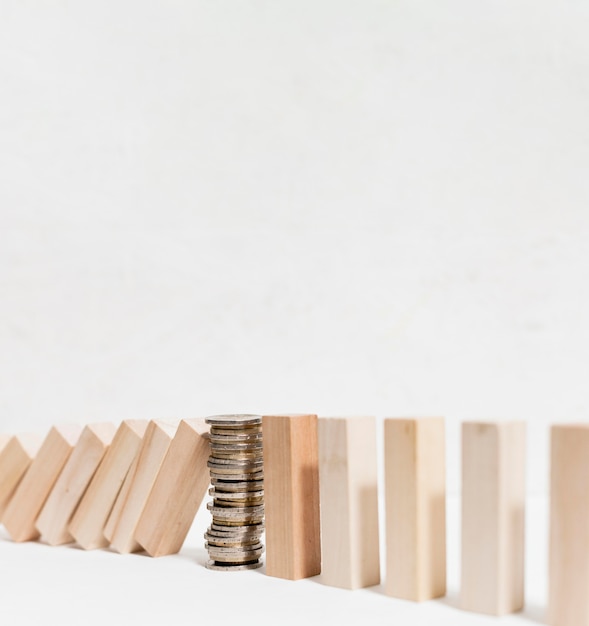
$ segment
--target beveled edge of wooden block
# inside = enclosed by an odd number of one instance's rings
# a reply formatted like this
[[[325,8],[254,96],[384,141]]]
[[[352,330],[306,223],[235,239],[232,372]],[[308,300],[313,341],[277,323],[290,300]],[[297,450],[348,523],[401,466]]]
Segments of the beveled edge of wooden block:
[[[109,445],[114,437],[118,428],[114,422],[94,422],[85,425],[84,430],[81,432],[87,431],[91,432],[94,436],[104,444]]]
[[[206,422],[204,417],[198,417],[194,418],[186,418],[179,420],[179,421],[175,436],[177,435],[181,428],[188,428],[196,433],[201,436],[202,436],[208,433],[210,429],[209,425]]]
[[[122,431],[126,429],[132,432],[141,438],[143,437],[150,421],[146,419],[124,419],[120,424],[117,432]]]
[[[79,423],[66,422],[64,423],[57,423],[52,426],[46,438],[46,439],[53,433],[54,433],[61,437],[66,444],[73,448],[76,444],[84,428]]]
[[[163,432],[172,439],[177,431],[179,424],[181,420],[154,419],[149,421],[153,428],[157,428]]]
[[[38,433],[22,433],[13,435],[13,438],[20,447],[31,460],[35,457],[43,442],[44,437]]]

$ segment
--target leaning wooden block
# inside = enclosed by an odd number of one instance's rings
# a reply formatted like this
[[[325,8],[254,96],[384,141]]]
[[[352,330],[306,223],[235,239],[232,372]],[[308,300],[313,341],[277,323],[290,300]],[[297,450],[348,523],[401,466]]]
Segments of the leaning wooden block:
[[[14,493],[17,486],[23,477],[35,456],[42,442],[42,438],[35,434],[28,434],[13,435],[6,444],[0,453],[0,517],[3,517],[5,509]]]
[[[385,501],[386,525],[386,593],[393,597],[420,602],[444,596],[446,592],[446,496],[445,473],[445,427],[443,418],[395,419],[386,418],[384,422]]]
[[[525,511],[525,422],[498,422],[482,423],[470,422],[462,424],[462,562],[461,603],[463,609],[486,614],[501,615],[522,610],[524,603],[524,533]]]
[[[80,435],[81,427],[74,424],[65,424],[52,427],[42,444],[23,478],[20,482],[4,513],[3,520],[4,525],[13,540],[17,542],[28,541],[36,539],[41,535],[34,524],[45,502],[73,449]]]
[[[140,447],[142,438],[148,424],[148,420],[125,420],[120,425],[105,455],[78,506],[69,525],[69,531],[77,543],[86,550],[108,546],[108,542],[104,536],[103,530],[128,471]]]
[[[155,420],[150,422],[143,438],[140,450],[127,475],[104,530],[104,535],[110,543],[111,547],[120,553],[129,553],[142,549],[134,537],[136,529],[166,454],[177,429],[177,425]]]
[[[86,425],[83,430],[74,449],[68,459],[36,521],[36,526],[41,535],[43,540],[52,545],[60,545],[74,540],[68,529],[69,523],[92,478],[111,442],[116,431],[116,425],[106,422]]]
[[[321,540],[321,581],[328,585],[349,589],[356,589],[379,584],[380,580],[376,419],[372,417],[350,417],[346,418],[319,418],[318,424]]]
[[[317,415],[272,415],[263,417],[262,427],[263,433],[266,560],[266,574],[271,576],[293,580],[314,576],[321,572],[321,563]]]
[[[551,430],[550,530],[548,623],[552,626],[589,626],[589,424],[553,426]]]
[[[210,453],[210,447],[208,437],[208,427],[204,419],[195,418],[181,421],[164,459],[137,525],[135,539],[151,557],[157,557],[177,553],[181,548],[188,533],[198,509],[203,500],[210,481],[209,469],[207,465]]]
[[[11,435],[7,434],[0,434],[0,454],[4,448],[11,438]]]

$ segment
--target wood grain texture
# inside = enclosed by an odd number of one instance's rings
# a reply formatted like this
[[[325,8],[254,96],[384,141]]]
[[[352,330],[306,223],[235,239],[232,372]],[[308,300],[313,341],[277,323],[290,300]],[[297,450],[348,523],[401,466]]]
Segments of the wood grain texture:
[[[266,575],[293,580],[319,575],[321,568],[321,559],[317,415],[273,415],[263,416],[264,492],[265,510]]]
[[[445,424],[443,418],[398,419],[386,417],[384,424],[386,570],[385,593],[394,597],[419,602],[444,596],[446,592],[446,495],[445,462]]]
[[[176,553],[181,549],[210,483],[210,477],[207,465],[210,453],[210,447],[208,437],[208,426],[203,419],[195,418],[181,421],[160,468],[136,528],[135,539],[150,556],[157,557]]]
[[[105,454],[78,506],[72,518],[68,528],[72,536],[81,547],[87,550],[108,546],[108,542],[104,536],[103,530],[122,485],[132,463],[140,447],[143,436],[148,424],[148,420],[125,420],[119,426],[108,449]]]
[[[35,524],[37,518],[42,509],[44,504],[72,451],[81,433],[81,427],[76,424],[64,424],[52,427],[48,433],[6,508],[3,517],[3,524],[13,540],[19,542],[34,540],[41,536]]]
[[[12,436],[6,444],[0,453],[0,519],[2,519],[6,508],[17,487],[33,460],[42,442],[42,436],[31,433],[24,433]]]
[[[104,530],[105,537],[110,543],[111,548],[121,553],[131,553],[142,549],[140,545],[134,538],[137,526],[166,454],[177,429],[177,424],[172,424],[157,420],[152,420],[147,427],[140,449],[126,477]]]
[[[321,538],[321,581],[328,585],[348,589],[356,589],[380,584],[377,447],[376,422],[375,417],[318,418],[319,475]]]
[[[75,541],[67,528],[73,515],[113,438],[116,431],[115,425],[109,422],[89,424],[85,426],[75,446],[45,503],[36,521],[36,526],[43,540],[52,545],[59,545]]]
[[[525,505],[525,423],[517,421],[507,422],[467,422],[462,424],[462,556],[461,605],[464,610],[493,615],[502,615],[522,610],[524,603],[524,543]]]
[[[548,623],[552,626],[589,626],[589,425],[563,424],[551,428],[550,527],[548,611]]]

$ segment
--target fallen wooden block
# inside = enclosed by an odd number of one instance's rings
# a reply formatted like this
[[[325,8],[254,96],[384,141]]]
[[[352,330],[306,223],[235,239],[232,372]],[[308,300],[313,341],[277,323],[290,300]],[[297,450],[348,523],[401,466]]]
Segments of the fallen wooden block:
[[[462,424],[462,562],[461,603],[463,609],[484,614],[501,615],[522,610],[524,603],[524,533],[525,511],[525,422],[508,422],[484,423],[470,422]]]
[[[120,425],[115,434],[113,439],[74,514],[69,525],[69,531],[77,543],[86,550],[105,547],[109,544],[104,535],[103,530],[120,489],[132,463],[140,447],[142,438],[148,424],[148,420],[125,420]]]
[[[446,496],[445,473],[445,426],[443,418],[398,419],[386,418],[384,424],[385,502],[386,524],[386,593],[391,596],[407,600],[419,602],[444,596],[446,592]]]
[[[550,530],[548,610],[548,623],[552,626],[589,626],[589,425],[583,424],[553,426],[551,430]]]
[[[177,429],[177,425],[155,420],[150,422],[144,435],[140,449],[126,477],[104,530],[104,535],[110,543],[110,547],[121,553],[129,553],[141,550],[141,546],[134,538],[136,529],[166,454]]]
[[[13,540],[17,542],[30,541],[38,538],[40,534],[35,525],[36,520],[44,504],[78,439],[82,428],[74,423],[53,426],[44,440],[35,457],[16,489],[3,515],[3,524]]]
[[[69,523],[77,507],[114,436],[116,429],[114,424],[106,422],[86,425],[45,503],[36,521],[36,526],[41,535],[42,539],[51,545],[60,545],[74,540],[68,529]]]
[[[319,575],[321,569],[321,559],[317,415],[272,415],[263,417],[262,425],[263,435],[266,562],[266,574],[271,576],[293,580]]]
[[[380,581],[377,453],[376,420],[372,417],[349,417],[345,418],[319,418],[318,425],[321,546],[321,580],[324,584],[347,589],[354,589],[377,585]]]
[[[12,436],[6,444],[0,453],[0,519],[3,518],[4,512],[15,490],[35,456],[41,444],[42,439],[39,435],[26,433]]]
[[[181,421],[165,456],[136,528],[135,539],[150,556],[155,557],[177,553],[181,548],[188,533],[198,509],[202,502],[210,482],[210,475],[207,465],[210,452],[208,437],[208,427],[204,419],[194,418]]]

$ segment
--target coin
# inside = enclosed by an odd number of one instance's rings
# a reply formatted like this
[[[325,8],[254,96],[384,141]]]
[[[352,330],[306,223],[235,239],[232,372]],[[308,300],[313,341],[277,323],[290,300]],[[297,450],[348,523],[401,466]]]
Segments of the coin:
[[[234,571],[255,569],[259,568],[263,566],[262,562],[258,560],[254,560],[246,563],[232,564],[225,563],[219,564],[212,560],[211,560],[206,563],[206,566],[208,569],[221,571]]]
[[[230,414],[228,415],[218,415],[205,418],[205,422],[212,425],[233,426],[243,427],[249,425],[254,425],[261,424],[262,418],[260,415],[244,414]]]

